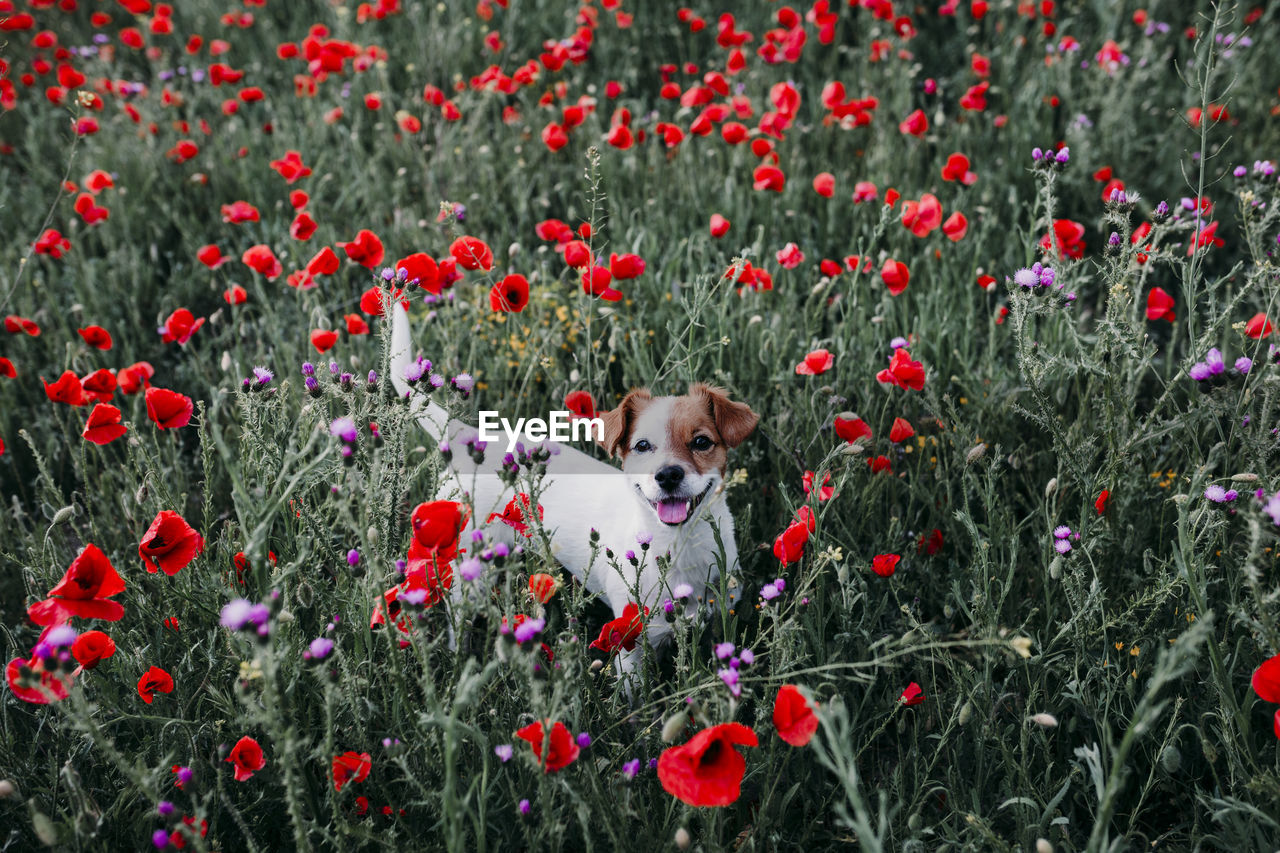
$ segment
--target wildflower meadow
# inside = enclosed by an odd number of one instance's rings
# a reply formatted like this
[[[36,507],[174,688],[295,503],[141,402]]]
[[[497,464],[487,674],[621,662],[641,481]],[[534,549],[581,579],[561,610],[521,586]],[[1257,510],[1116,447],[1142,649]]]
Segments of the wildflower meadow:
[[[1280,246],[1280,11],[1273,2],[844,0],[661,3],[636,0],[173,0],[0,0],[0,664],[0,850],[668,850],[1271,851],[1280,849]],[[514,418],[610,413],[633,387],[678,396],[696,382],[719,387],[760,417],[723,470],[741,568],[704,589],[678,583],[618,614],[562,567],[538,501],[551,448],[437,444],[409,402],[428,398],[471,425],[487,409]],[[502,474],[516,496],[496,513],[474,505],[448,472],[464,456]],[[619,551],[594,530],[591,565],[624,573],[667,564],[646,534]],[[393,373],[391,312],[408,307],[415,360]],[[645,639],[656,619],[668,624],[670,643]]]

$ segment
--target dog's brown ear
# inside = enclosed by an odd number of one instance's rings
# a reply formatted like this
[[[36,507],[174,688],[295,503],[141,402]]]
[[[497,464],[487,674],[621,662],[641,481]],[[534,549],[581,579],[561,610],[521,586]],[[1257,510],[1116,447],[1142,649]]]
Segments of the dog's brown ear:
[[[598,442],[610,457],[626,446],[636,414],[653,398],[647,388],[632,389],[623,399],[617,408],[599,415],[604,423],[604,436],[602,441]]]
[[[725,444],[731,448],[741,444],[756,427],[759,417],[747,404],[732,401],[725,389],[701,383],[695,383],[689,387],[688,393],[692,396],[701,396],[707,399],[717,430]]]

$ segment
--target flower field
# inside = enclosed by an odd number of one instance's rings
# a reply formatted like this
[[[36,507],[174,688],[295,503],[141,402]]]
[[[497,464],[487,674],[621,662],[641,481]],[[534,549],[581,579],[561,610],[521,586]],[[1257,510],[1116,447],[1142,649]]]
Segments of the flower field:
[[[0,0],[0,664],[0,850],[487,850],[1278,850],[1280,832],[1280,249],[1280,12],[1271,4],[840,0],[674,5],[633,1]],[[703,594],[683,583],[618,615],[559,565],[538,503],[545,458],[492,446],[437,447],[394,387],[404,380],[461,419],[606,413],[636,386],[678,396],[699,381],[721,387],[760,416],[753,434],[729,452],[725,483],[742,567]],[[518,497],[491,515],[448,486],[448,460],[463,453],[504,474]],[[405,303],[421,359],[392,376],[390,309]],[[663,564],[643,535],[624,553],[597,547],[596,565]],[[644,629],[666,620],[673,641],[654,649]],[[633,680],[620,680],[621,656],[640,649]]]

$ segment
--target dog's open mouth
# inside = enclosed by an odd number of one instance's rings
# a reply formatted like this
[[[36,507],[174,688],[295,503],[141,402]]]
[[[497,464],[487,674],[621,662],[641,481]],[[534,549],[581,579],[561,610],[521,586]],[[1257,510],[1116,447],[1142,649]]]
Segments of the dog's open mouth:
[[[686,521],[712,489],[714,483],[708,483],[707,487],[697,496],[690,498],[665,498],[654,501],[649,501],[660,521],[669,526],[676,526]]]

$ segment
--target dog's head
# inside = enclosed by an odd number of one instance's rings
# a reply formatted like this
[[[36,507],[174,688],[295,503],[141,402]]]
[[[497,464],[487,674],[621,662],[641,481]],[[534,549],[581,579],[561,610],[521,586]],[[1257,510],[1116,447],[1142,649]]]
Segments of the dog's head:
[[[697,382],[683,396],[653,397],[647,389],[636,389],[627,394],[618,407],[601,415],[605,425],[603,448],[611,455],[620,454],[625,475],[640,500],[649,506],[663,524],[675,527],[690,519],[701,503],[723,482],[727,461],[727,450],[743,442],[755,428],[759,418],[748,405],[730,400],[725,390]]]

